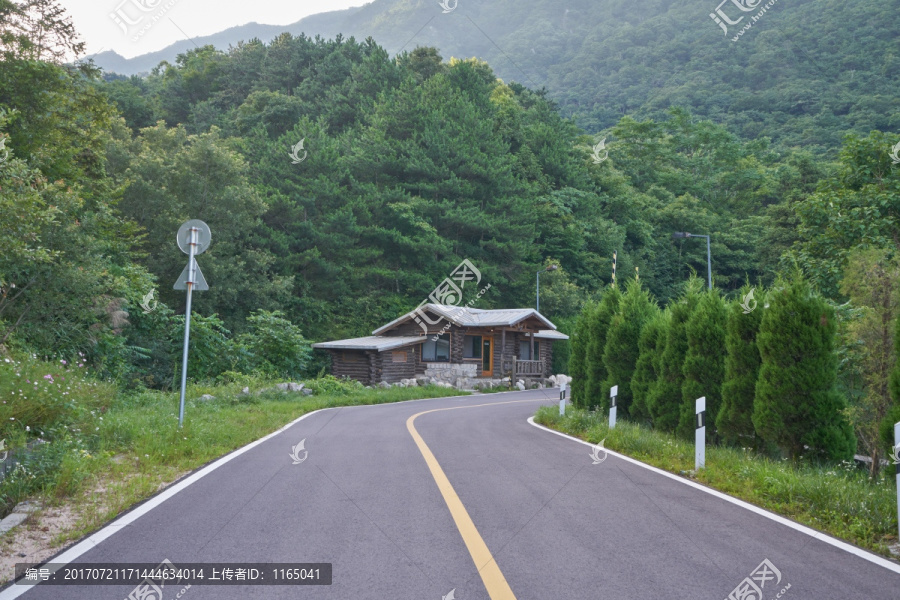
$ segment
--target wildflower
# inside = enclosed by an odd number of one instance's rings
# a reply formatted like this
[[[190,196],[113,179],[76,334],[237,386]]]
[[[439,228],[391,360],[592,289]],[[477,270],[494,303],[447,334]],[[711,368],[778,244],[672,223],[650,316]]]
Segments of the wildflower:
[[[60,360],[61,364],[66,365],[67,365],[67,361],[63,360]]]
[[[16,419],[14,417],[10,417],[10,420],[13,421]]]
[[[30,426],[26,426],[25,428],[26,432],[30,432]]]
[[[47,374],[43,376],[43,378],[51,381],[52,383],[53,379],[53,378],[51,374]]]

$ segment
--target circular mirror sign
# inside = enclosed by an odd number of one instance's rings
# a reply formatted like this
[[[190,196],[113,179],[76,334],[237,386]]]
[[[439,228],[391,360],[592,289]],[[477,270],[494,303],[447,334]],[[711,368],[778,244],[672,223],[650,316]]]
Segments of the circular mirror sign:
[[[198,231],[198,243],[196,247],[195,254],[201,254],[206,251],[210,243],[211,237],[211,233],[207,224],[200,220],[195,219],[185,222],[179,229],[177,235],[177,242],[180,249],[186,254],[190,254],[191,229],[195,227]]]

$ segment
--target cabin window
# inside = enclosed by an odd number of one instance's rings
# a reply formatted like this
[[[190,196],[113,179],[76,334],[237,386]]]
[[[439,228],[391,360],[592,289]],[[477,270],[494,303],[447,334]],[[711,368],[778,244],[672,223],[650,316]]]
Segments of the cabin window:
[[[463,354],[463,358],[476,359],[480,359],[482,356],[482,336],[467,335],[464,337]]]
[[[423,344],[423,362],[449,362],[450,358],[450,334],[440,334],[435,341],[435,336],[429,336]]]
[[[520,345],[519,360],[538,360],[540,356],[540,348],[538,339],[534,341],[534,349],[536,358],[533,358],[531,354],[531,345],[530,340],[521,340]]]
[[[358,363],[367,362],[365,355],[361,353],[357,352],[346,352],[342,354],[342,358],[343,362],[348,363]]]
[[[404,349],[400,351],[392,351],[392,362],[397,363],[403,363],[407,362],[407,353]]]

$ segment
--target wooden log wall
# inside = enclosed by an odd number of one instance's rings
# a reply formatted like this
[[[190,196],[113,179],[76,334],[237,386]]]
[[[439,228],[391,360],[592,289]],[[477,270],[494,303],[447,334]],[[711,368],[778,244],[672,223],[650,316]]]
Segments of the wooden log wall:
[[[385,381],[389,383],[393,383],[398,382],[402,379],[406,379],[413,378],[416,373],[417,357],[416,359],[418,345],[394,350],[389,350],[378,353],[378,358],[381,368],[379,381]],[[395,358],[403,357],[403,362],[396,362]]]
[[[332,360],[332,374],[337,378],[346,377],[359,381],[365,385],[371,385],[373,373],[372,370],[373,366],[369,356],[365,351],[341,350],[329,350]]]

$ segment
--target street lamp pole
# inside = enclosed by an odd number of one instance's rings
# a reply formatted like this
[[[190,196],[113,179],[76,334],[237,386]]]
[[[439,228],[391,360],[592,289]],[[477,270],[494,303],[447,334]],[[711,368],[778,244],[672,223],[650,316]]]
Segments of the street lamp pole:
[[[539,312],[539,277],[542,272],[549,271],[554,271],[558,268],[556,264],[552,264],[547,267],[536,272],[536,311]]]
[[[672,235],[673,239],[688,238],[697,237],[706,238],[707,248],[708,283],[709,290],[712,288],[711,279],[711,260],[710,237],[709,235],[692,234],[687,232],[674,232]]]

